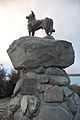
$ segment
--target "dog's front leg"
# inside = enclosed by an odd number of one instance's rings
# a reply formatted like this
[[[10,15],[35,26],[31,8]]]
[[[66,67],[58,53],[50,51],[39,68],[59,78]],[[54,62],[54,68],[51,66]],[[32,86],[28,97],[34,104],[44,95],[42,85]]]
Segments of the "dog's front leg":
[[[31,32],[29,30],[29,36],[31,36]]]

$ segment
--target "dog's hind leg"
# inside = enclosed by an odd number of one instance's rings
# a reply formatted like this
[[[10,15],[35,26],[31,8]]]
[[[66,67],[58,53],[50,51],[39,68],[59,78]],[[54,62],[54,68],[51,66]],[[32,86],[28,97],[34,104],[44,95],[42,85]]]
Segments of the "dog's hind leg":
[[[49,37],[49,34],[50,36],[49,31],[45,30],[46,33]]]
[[[55,29],[53,29],[50,31],[50,36],[54,31],[55,33]]]

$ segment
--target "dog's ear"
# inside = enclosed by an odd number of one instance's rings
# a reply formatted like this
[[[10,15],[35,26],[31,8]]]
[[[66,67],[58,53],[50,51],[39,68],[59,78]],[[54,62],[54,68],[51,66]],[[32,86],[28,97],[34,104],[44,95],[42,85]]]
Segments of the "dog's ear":
[[[33,11],[32,10],[31,12],[34,17],[35,15]]]
[[[29,19],[29,16],[26,16],[26,19]]]

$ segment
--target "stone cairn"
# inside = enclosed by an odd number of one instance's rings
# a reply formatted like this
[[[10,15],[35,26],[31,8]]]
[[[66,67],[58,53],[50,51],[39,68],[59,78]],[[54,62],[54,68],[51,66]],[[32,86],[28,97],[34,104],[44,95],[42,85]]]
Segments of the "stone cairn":
[[[46,36],[48,37],[43,38],[33,37],[26,36],[14,41],[9,47],[7,51],[10,58],[15,69],[20,71],[20,78],[16,85],[13,93],[13,97],[10,102],[8,109],[8,119],[11,120],[80,120],[80,100],[79,96],[70,89],[70,79],[68,75],[65,71],[64,68],[66,68],[73,64],[75,56],[74,55],[74,51],[71,43],[67,41],[61,40],[56,40],[52,37]]]

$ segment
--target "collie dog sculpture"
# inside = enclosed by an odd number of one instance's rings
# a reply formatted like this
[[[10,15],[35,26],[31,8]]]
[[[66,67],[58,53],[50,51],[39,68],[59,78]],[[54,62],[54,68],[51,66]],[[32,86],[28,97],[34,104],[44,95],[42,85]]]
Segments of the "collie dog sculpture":
[[[47,35],[51,35],[53,31],[54,33],[55,31],[53,28],[53,20],[50,18],[46,17],[46,18],[41,20],[37,20],[35,17],[35,15],[33,11],[30,12],[32,13],[28,16],[26,16],[26,19],[28,19],[28,26],[27,24],[28,28],[29,36],[34,36],[36,30],[43,29],[44,29]]]

